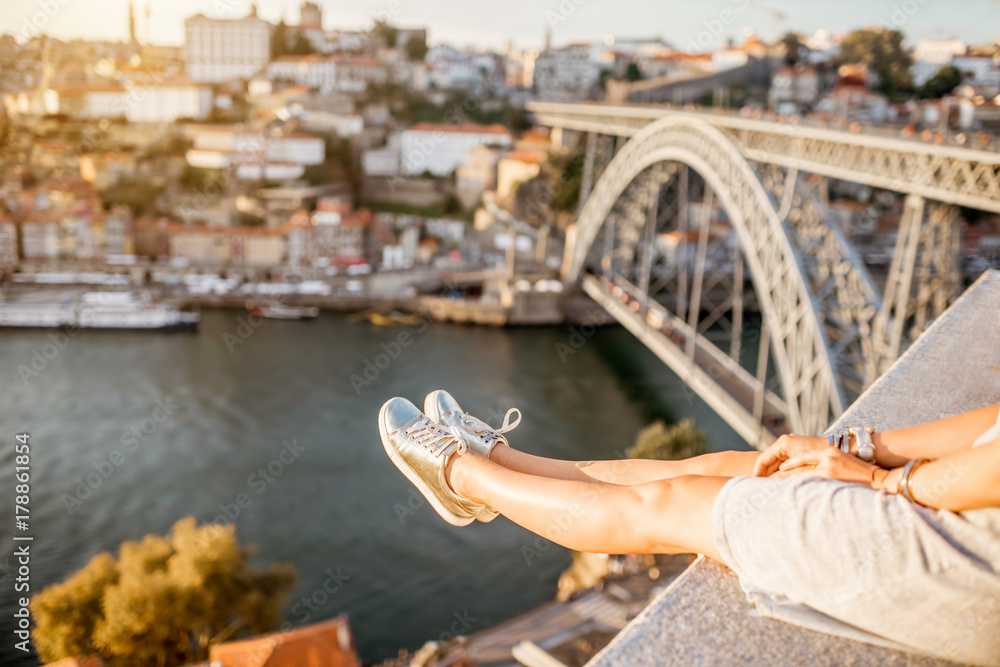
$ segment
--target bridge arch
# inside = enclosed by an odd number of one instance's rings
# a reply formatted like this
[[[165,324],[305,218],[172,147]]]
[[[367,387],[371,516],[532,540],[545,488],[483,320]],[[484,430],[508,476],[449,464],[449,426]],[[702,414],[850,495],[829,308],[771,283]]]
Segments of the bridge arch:
[[[834,357],[822,325],[816,298],[811,294],[803,263],[775,206],[756,173],[738,149],[723,133],[702,119],[666,117],[649,124],[634,135],[614,157],[594,187],[578,218],[571,262],[565,275],[570,282],[579,279],[589,252],[619,198],[644,171],[658,163],[682,163],[699,174],[711,188],[734,228],[767,327],[774,366],[787,404],[788,425],[793,432],[818,434],[845,409],[845,396],[836,374]]]

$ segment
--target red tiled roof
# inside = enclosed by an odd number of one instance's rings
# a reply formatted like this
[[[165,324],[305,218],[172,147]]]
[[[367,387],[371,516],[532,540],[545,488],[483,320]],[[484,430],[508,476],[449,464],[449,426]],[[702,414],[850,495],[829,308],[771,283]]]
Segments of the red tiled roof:
[[[507,128],[499,124],[485,125],[481,125],[474,123],[455,124],[420,122],[407,129],[413,131],[436,132],[452,132],[505,135],[509,135],[512,133]]]
[[[327,621],[242,641],[224,643],[213,647],[210,651],[210,662],[221,667],[299,667],[306,664],[312,667],[360,667],[360,660],[356,654],[353,639],[345,616]]]
[[[542,164],[546,158],[546,154],[542,151],[516,150],[505,155],[503,159],[508,160],[515,160],[527,163]]]

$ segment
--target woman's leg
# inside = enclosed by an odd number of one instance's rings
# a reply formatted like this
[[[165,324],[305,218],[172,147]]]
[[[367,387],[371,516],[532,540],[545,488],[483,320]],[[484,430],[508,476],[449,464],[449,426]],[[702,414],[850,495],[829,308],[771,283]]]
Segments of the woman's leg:
[[[551,541],[575,550],[604,553],[702,553],[721,562],[721,557],[715,544],[712,522],[712,509],[716,496],[729,477],[683,475],[657,481],[629,486],[540,477],[511,470],[471,453],[451,456],[446,468],[446,479],[458,495],[488,504],[516,523]]]
[[[715,476],[752,476],[755,462],[761,452],[724,451],[676,461],[633,459],[620,459],[600,461],[567,461],[535,456],[507,446],[497,445],[490,454],[491,461],[511,470],[528,474],[556,479],[624,485],[634,485],[686,475]]]

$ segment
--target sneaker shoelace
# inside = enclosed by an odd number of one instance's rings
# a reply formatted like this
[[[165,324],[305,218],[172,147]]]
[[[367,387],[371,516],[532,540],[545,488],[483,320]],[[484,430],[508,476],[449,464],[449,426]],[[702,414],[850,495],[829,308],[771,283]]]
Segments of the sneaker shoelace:
[[[419,445],[434,456],[441,456],[453,442],[458,442],[457,454],[464,454],[468,449],[468,440],[464,433],[457,427],[447,427],[434,423],[429,418],[425,417],[409,428],[404,430],[404,434],[408,435]]]
[[[516,408],[511,408],[505,415],[502,425],[496,430],[484,422],[466,413],[463,416],[460,423],[463,428],[473,434],[482,438],[489,446],[501,439],[503,434],[511,431],[519,425],[522,417],[520,410]],[[517,412],[517,419],[512,423],[510,422],[511,414]]]

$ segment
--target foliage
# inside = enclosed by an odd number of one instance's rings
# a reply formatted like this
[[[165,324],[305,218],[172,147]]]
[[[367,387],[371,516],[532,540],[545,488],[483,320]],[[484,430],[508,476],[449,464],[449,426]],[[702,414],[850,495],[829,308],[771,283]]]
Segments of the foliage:
[[[949,94],[960,85],[963,79],[963,74],[959,69],[951,65],[946,65],[941,68],[929,79],[924,84],[919,90],[920,97],[930,99],[937,99]]]
[[[641,79],[642,75],[640,70],[638,66],[635,62],[629,62],[626,69],[625,78],[629,81],[637,81]]]
[[[684,419],[668,427],[663,420],[658,420],[640,431],[636,438],[635,444],[626,451],[628,457],[634,459],[674,460],[684,459],[710,452],[704,431],[695,427],[693,419]]]
[[[574,151],[566,153],[551,153],[548,159],[547,170],[550,180],[550,190],[552,194],[551,207],[556,211],[574,211],[578,203],[585,159],[585,154],[583,146],[578,146]]]
[[[407,39],[405,50],[408,59],[412,61],[423,61],[428,51],[428,47],[426,41],[426,35],[421,32],[416,35],[412,35]]]
[[[301,31],[289,31],[288,27],[282,19],[275,28],[272,37],[272,58],[287,55],[309,55],[316,52],[312,44]]]
[[[903,36],[900,31],[871,28],[852,32],[842,41],[840,54],[835,61],[836,66],[847,64],[865,64],[879,79],[877,89],[888,96],[896,96],[911,91],[913,87],[910,72],[912,59],[903,47]]]
[[[117,204],[128,206],[136,216],[144,216],[153,214],[156,209],[156,201],[162,191],[162,187],[153,184],[147,181],[132,178],[122,179],[122,180],[101,192],[100,196],[105,207],[109,208]]]
[[[212,169],[197,167],[186,164],[180,178],[180,183],[185,186],[201,192],[207,191],[210,187],[217,188],[224,184],[226,179],[223,170],[219,169]]]
[[[233,526],[206,525],[199,528],[191,517],[176,522],[169,536],[147,536],[140,541],[122,543],[118,560],[106,552],[97,555],[82,569],[63,582],[49,587],[34,597],[29,608],[36,622],[35,646],[45,663],[97,653],[108,667],[131,665],[157,665],[165,667],[206,660],[210,645],[238,636],[260,634],[274,630],[287,595],[294,587],[298,576],[289,564],[276,564],[262,570],[250,567],[251,550],[239,544]]]
[[[449,193],[446,198],[443,206],[443,210],[446,215],[452,215],[461,214],[463,210],[461,203],[457,196],[453,193]]]
[[[801,61],[802,53],[804,47],[798,35],[792,32],[788,32],[781,40],[785,50],[784,62],[789,66],[793,66],[797,64]]]
[[[375,20],[372,30],[372,34],[376,37],[382,39],[386,47],[392,48],[396,46],[398,37],[398,30],[383,19]]]

